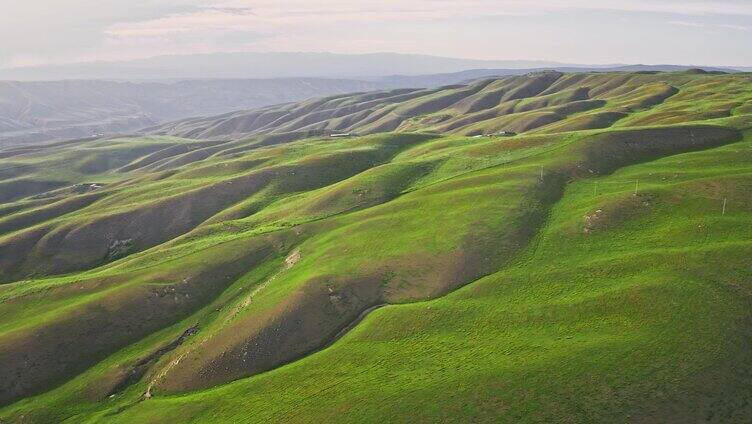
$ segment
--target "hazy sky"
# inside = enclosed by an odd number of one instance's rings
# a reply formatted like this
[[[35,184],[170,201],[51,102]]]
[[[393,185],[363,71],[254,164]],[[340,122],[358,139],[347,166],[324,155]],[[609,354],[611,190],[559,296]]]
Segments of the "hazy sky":
[[[428,54],[481,59],[534,59],[578,63],[660,63],[752,66],[752,0],[464,0],[381,0],[377,1],[335,0],[0,0],[0,67],[96,60],[130,59],[155,55],[239,51],[299,51],[349,53],[391,52]]]

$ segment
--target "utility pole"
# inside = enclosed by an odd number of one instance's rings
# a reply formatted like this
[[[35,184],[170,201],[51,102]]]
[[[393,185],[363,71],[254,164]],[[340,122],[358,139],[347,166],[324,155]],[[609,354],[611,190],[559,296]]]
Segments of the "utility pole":
[[[634,195],[636,196],[638,194],[639,180],[635,180],[635,186]]]
[[[727,203],[727,199],[728,198],[724,197],[722,211],[722,216],[725,216],[726,207]]]

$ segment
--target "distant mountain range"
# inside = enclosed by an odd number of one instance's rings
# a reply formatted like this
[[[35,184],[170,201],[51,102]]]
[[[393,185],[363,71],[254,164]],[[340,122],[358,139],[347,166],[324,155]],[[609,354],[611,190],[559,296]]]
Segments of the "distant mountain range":
[[[469,136],[501,134],[506,135],[536,130],[552,132],[607,128],[623,120],[635,111],[660,104],[680,92],[706,94],[707,87],[720,81],[747,81],[746,75],[729,75],[696,69],[683,72],[657,72],[653,71],[568,73],[553,71],[540,71],[497,78],[479,78],[470,83],[419,89],[404,88],[350,95],[341,95],[224,114],[219,116],[181,120],[146,129],[145,133],[209,140],[239,139],[261,135],[274,135],[281,138],[290,137],[332,135],[359,135],[394,131],[407,132],[416,131],[459,134]],[[669,124],[677,122],[678,109],[665,108],[649,118],[632,117],[634,124],[662,123]],[[720,102],[717,111],[707,112],[709,116],[730,116],[736,109],[745,110],[741,101]],[[603,91],[609,92],[611,97],[603,98]],[[620,91],[612,91],[617,82]],[[683,109],[692,105],[680,104]]]
[[[160,82],[124,82],[85,80],[42,82],[28,82],[0,81],[0,145],[29,144],[58,139],[85,137],[93,135],[127,132],[162,122],[193,116],[202,116],[301,100],[312,97],[383,89],[383,84],[368,81],[310,78],[294,79],[212,80],[195,80],[170,83]]]
[[[0,80],[46,80],[79,79],[139,80],[150,79],[259,78],[294,78],[305,77],[354,78],[358,79],[391,75],[414,75],[456,72],[469,69],[515,69],[564,66],[569,65],[549,61],[479,60],[408,54],[383,53],[367,54],[299,53],[213,53],[206,54],[160,56],[151,58],[127,61],[95,62],[0,69]]]
[[[671,71],[684,69],[688,66],[662,65],[595,65],[569,64],[550,61],[508,60],[480,60],[409,54],[384,53],[366,54],[300,53],[282,53],[223,53],[163,56],[128,61],[94,62],[0,69],[0,80],[45,80],[90,79],[125,80],[163,79],[181,80],[192,79],[233,79],[322,77],[329,78],[364,79],[394,75],[414,76],[419,75],[453,73],[473,69],[533,69],[537,68],[612,69],[622,68],[628,71],[634,71],[646,66]],[[712,67],[727,70],[731,68]]]
[[[170,121],[199,116],[208,116],[281,104],[330,95],[404,88],[435,88],[489,77],[519,75],[551,69],[563,72],[608,71],[643,72],[687,70],[690,66],[665,65],[573,66],[552,62],[518,61],[487,61],[398,54],[342,55],[323,53],[230,53],[205,55],[167,56],[128,62],[106,62],[0,70],[0,79],[14,79],[26,81],[0,81],[0,145],[18,145],[105,134],[126,133]],[[736,68],[704,67],[708,71],[737,72]],[[48,79],[57,81],[32,81]]]
[[[499,69],[472,69],[449,73],[443,73],[411,76],[407,75],[395,75],[373,78],[362,78],[367,80],[386,84],[390,88],[428,88],[467,82],[477,79],[491,77],[521,75],[548,70],[573,73],[582,72],[680,72],[692,69],[700,69],[710,72],[725,72],[732,73],[744,71],[743,68],[735,69],[720,67],[697,67],[689,65],[647,65],[638,64],[634,65],[621,65],[609,67],[597,66],[557,66],[519,69],[515,68]]]

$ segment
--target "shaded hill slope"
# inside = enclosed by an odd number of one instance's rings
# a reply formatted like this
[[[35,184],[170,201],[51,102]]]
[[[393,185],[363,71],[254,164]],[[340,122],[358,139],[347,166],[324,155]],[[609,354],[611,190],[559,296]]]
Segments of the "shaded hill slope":
[[[750,417],[749,322],[749,248],[752,208],[747,195],[752,187],[752,86],[744,75],[544,75],[493,80],[434,92],[399,104],[402,111],[429,105],[460,111],[451,122],[513,102],[517,114],[557,107],[585,111],[513,137],[471,137],[434,127],[430,133],[403,126],[399,131],[347,138],[311,137],[317,130],[304,126],[245,137],[197,140],[167,136],[70,141],[44,146],[0,150],[0,351],[0,419],[13,422],[165,421],[225,422],[398,421],[410,416],[425,421],[632,421],[745,421]],[[592,110],[571,105],[586,102],[620,115],[614,126],[597,129],[570,128]],[[311,110],[328,101],[345,108],[346,99],[307,102]],[[580,81],[595,81],[599,88],[585,90]],[[302,104],[295,107],[304,122],[308,113]],[[354,108],[369,100],[360,94]]]

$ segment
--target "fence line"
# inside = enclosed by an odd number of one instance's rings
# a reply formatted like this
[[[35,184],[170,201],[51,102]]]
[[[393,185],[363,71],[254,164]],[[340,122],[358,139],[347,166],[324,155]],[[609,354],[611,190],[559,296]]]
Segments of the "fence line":
[[[730,200],[728,196],[716,197],[703,195],[695,193],[692,193],[682,189],[680,192],[681,195],[696,198],[716,201],[721,203],[721,209],[722,215],[724,217],[729,205],[746,205],[750,202],[744,200],[736,201]],[[639,179],[635,179],[633,180],[607,181],[594,181],[594,198],[599,195],[598,189],[600,184],[618,184],[625,185],[635,183],[634,195],[638,194],[639,184]],[[752,201],[752,196],[750,198]]]

